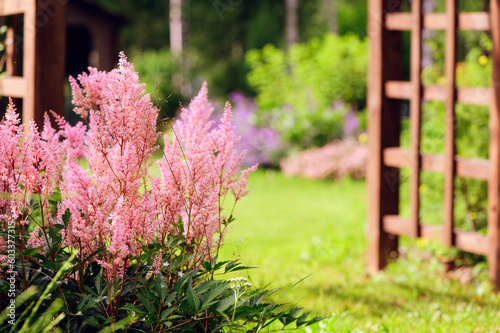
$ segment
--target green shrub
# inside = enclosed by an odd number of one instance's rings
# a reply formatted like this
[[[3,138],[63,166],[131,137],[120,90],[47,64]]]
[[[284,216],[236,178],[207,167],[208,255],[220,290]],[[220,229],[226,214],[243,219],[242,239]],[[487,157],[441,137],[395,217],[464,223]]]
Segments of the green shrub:
[[[293,45],[288,52],[269,45],[260,50],[252,50],[247,53],[246,59],[251,69],[248,75],[249,84],[257,91],[257,103],[262,118],[268,117],[272,128],[281,133],[285,141],[298,148],[321,146],[331,141],[342,137],[344,116],[348,108],[345,104],[361,106],[365,104],[366,92],[367,42],[354,35],[348,35],[341,37],[328,33],[321,39],[313,39],[307,43]],[[337,106],[333,105],[337,101],[343,101]]]

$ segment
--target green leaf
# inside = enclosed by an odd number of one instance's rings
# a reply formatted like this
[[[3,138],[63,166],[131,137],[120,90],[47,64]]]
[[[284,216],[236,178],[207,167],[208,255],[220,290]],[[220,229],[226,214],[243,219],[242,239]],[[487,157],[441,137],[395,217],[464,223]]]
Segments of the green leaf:
[[[59,191],[57,191],[49,195],[47,199],[48,199],[49,203],[57,205],[58,203],[62,201],[62,197]]]
[[[69,209],[66,209],[66,210],[63,215],[62,218],[63,223],[64,221],[64,226],[66,227],[68,225],[71,214]]]
[[[153,301],[159,303],[161,303],[160,297],[154,293],[150,290],[146,288],[142,288],[141,291],[144,295],[144,296]]]
[[[39,263],[40,265],[53,271],[57,271],[57,269],[54,263],[50,261],[43,261]]]
[[[59,269],[52,280],[45,289],[42,294],[39,298],[34,307],[30,315],[25,322],[22,328],[23,329],[29,325],[29,323],[33,317],[37,312],[43,301],[47,298],[50,291],[53,287],[56,282],[57,281],[58,281],[64,270],[65,270],[69,269],[72,265],[71,261],[75,258],[76,254],[76,252],[71,255],[71,256]]]
[[[15,254],[18,256],[20,255],[25,256],[33,256],[37,254],[41,249],[42,248],[36,248],[32,249],[27,249],[23,252],[19,252]]]
[[[95,316],[88,316],[87,318],[86,316],[83,322],[84,323],[86,323],[90,325],[90,326],[97,327],[99,324],[99,322]]]
[[[204,296],[203,303],[201,307],[201,311],[207,308],[217,301],[213,301],[225,292],[228,288],[230,284],[230,282],[226,281],[217,281],[208,291]]]
[[[36,321],[27,331],[28,332],[38,332],[42,331],[42,328],[46,328],[50,326],[53,321],[53,317],[54,318],[56,313],[60,310],[63,305],[63,304],[62,300],[58,299],[55,300],[55,301],[51,303],[48,309],[44,311],[41,315],[39,315],[37,320]],[[63,316],[64,318],[64,313]]]
[[[177,295],[177,291],[176,293],[175,291],[169,295],[168,296],[165,301],[166,304],[171,303],[174,301]]]
[[[214,267],[212,268],[214,272],[222,268],[222,266],[223,266],[230,262],[229,260],[225,260],[227,261],[222,261],[215,264],[216,265],[211,265]]]
[[[83,296],[79,301],[77,307],[77,311],[81,311],[82,309],[87,303],[91,296],[87,294],[85,295],[81,295]]]
[[[209,261],[203,260],[202,263],[203,268],[208,272],[212,271],[212,265],[211,261]]]
[[[314,324],[327,318],[328,317],[315,317],[310,320],[306,322],[305,321],[305,326],[309,326]]]
[[[307,323],[307,318],[310,314],[312,312],[308,312],[303,314],[298,318],[297,319],[296,324],[298,328],[306,323]]]
[[[252,318],[254,316],[261,317],[261,313],[259,310],[252,307],[246,306],[241,306],[237,308],[236,312],[238,315],[238,317],[246,317],[250,314]]]
[[[138,313],[144,313],[144,311],[138,307],[130,303],[126,304],[119,309],[124,310],[126,310]]]
[[[30,298],[36,294],[37,292],[37,287],[33,286],[32,286],[26,290],[18,296],[16,297],[14,305],[16,309],[23,304]],[[10,310],[7,306],[0,314],[0,325],[8,318],[8,314]]]
[[[137,294],[137,296],[141,301],[143,305],[144,305],[146,309],[150,314],[150,315],[154,315],[156,312],[156,310],[152,303],[147,298],[140,294]]]
[[[161,313],[160,318],[162,320],[171,319],[167,317],[175,310],[175,307],[170,307],[172,308],[168,308]]]
[[[216,311],[221,313],[223,312],[235,303],[235,299],[234,295],[230,295],[232,296],[228,296],[220,301],[216,308]]]
[[[131,283],[126,284],[123,289],[121,293],[122,297],[123,296],[130,292],[130,291],[134,290],[135,286],[133,282],[129,282]]]
[[[233,260],[226,265],[224,273],[232,272],[241,270],[252,269],[256,267],[245,266],[241,266],[241,264],[237,261],[239,260]]]
[[[98,295],[101,295],[103,290],[103,272],[102,268],[98,274],[97,274],[94,285],[95,285],[96,290]]]
[[[131,324],[134,320],[136,318],[129,316],[113,324],[106,327],[98,332],[99,333],[112,333],[117,332],[125,328]],[[143,332],[145,331],[137,330],[137,332]]]
[[[95,296],[96,297],[100,296],[99,295],[95,293],[95,291],[91,288],[89,286],[85,286],[84,284],[84,290],[88,293]],[[106,298],[108,297],[103,297]]]
[[[196,313],[199,311],[200,303],[199,295],[196,292],[192,287],[192,281],[190,281],[187,287],[186,294],[187,299],[190,306],[195,312]]]
[[[155,284],[154,285],[157,296],[158,294],[159,299],[163,305],[166,296],[168,293],[168,287],[167,289],[164,285],[165,280],[162,274],[160,273],[154,277],[155,281],[154,280]]]

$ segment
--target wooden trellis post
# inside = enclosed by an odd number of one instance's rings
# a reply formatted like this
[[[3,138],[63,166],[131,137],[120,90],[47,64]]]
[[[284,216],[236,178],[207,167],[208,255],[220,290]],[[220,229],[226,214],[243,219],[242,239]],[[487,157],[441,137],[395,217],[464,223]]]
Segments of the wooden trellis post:
[[[9,17],[10,25],[7,32],[6,49],[7,60],[6,65],[7,76],[0,80],[0,96],[19,98],[23,99],[22,108],[22,118],[24,123],[30,118],[35,120],[40,127],[43,123],[43,115],[45,111],[52,110],[60,114],[64,114],[64,95],[63,88],[65,65],[65,49],[66,27],[65,20],[66,0],[0,0],[0,16]],[[18,68],[20,49],[22,47],[22,76],[19,76]],[[20,30],[17,23],[22,15],[23,19],[23,26]]]
[[[369,1],[369,14],[368,31],[371,48],[368,91],[369,143],[370,157],[367,178],[369,189],[368,212],[368,271],[374,272],[386,266],[388,257],[397,253],[398,243],[397,236],[386,233],[383,228],[382,221],[384,215],[398,215],[399,181],[399,170],[383,164],[383,148],[388,147],[399,147],[399,135],[391,135],[400,132],[401,115],[399,111],[401,106],[400,101],[386,97],[384,83],[393,80],[400,80],[402,76],[401,55],[399,51],[401,47],[401,33],[397,31],[389,31],[383,26],[384,13],[399,9],[388,7],[388,1]],[[384,47],[384,45],[391,45],[391,47]]]
[[[446,13],[422,13],[422,0],[411,0],[411,13],[400,12],[402,1],[392,0],[369,0],[369,33],[371,49],[368,92],[369,140],[370,158],[368,176],[369,198],[367,269],[371,273],[384,268],[389,257],[397,257],[397,236],[424,237],[473,253],[488,256],[490,278],[500,287],[500,0],[490,0],[490,12],[457,13],[457,0],[446,0]],[[458,30],[491,30],[493,45],[493,72],[491,88],[456,88],[456,54]],[[490,106],[489,130],[490,128],[489,159],[467,159],[457,156],[455,144],[455,106],[457,102],[469,104]],[[488,181],[488,236],[471,232],[465,232],[454,228],[454,182],[456,177],[467,177]],[[445,31],[446,39],[445,62],[447,85],[423,86],[421,79],[421,59],[422,47],[421,34],[423,29]],[[421,105],[423,100],[435,100],[445,102],[445,151],[444,155],[423,154],[420,149]],[[420,174],[422,170],[444,173],[444,225],[428,225],[419,220],[419,197]],[[410,186],[410,219],[405,219],[398,215],[399,197],[399,170],[402,166],[411,169]],[[402,100],[410,100],[410,150],[399,148],[401,109],[398,104]],[[410,81],[401,81],[401,40],[400,33],[405,30],[411,31]]]
[[[500,0],[492,0],[490,5],[491,17],[491,28],[493,44],[493,49],[492,56],[493,64],[492,93],[490,115],[490,139],[489,162],[490,160],[488,195],[489,204],[488,211],[488,222],[489,248],[488,258],[490,278],[500,287]]]

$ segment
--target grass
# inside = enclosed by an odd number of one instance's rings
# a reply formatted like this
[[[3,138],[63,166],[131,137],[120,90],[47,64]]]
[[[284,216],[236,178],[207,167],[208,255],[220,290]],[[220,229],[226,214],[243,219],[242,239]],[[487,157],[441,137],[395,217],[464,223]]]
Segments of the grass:
[[[494,292],[486,277],[486,263],[480,262],[474,266],[446,273],[440,260],[443,255],[457,255],[457,251],[447,250],[421,240],[415,242],[403,238],[401,248],[404,254],[384,271],[370,277],[365,274],[366,239],[366,191],[364,182],[348,180],[341,182],[317,181],[295,178],[290,179],[275,171],[266,170],[257,172],[250,177],[250,189],[254,192],[238,204],[235,214],[237,219],[226,237],[226,241],[221,253],[221,259],[241,259],[242,264],[259,267],[239,274],[248,275],[254,286],[288,287],[303,278],[308,277],[284,296],[286,301],[293,304],[297,302],[308,311],[328,317],[324,322],[304,330],[310,332],[494,332],[500,331],[500,296]]]

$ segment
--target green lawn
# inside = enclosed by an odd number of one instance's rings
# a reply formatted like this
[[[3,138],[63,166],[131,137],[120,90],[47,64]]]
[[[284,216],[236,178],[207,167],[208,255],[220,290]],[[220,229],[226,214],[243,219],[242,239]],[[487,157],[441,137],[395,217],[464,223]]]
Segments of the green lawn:
[[[240,202],[235,211],[236,220],[226,237],[225,245],[221,253],[221,259],[241,258],[242,264],[259,267],[239,274],[244,276],[248,275],[255,286],[289,287],[302,278],[309,276],[285,296],[287,302],[296,303],[315,314],[329,317],[325,321],[305,331],[322,332],[495,332],[500,330],[500,296],[494,293],[486,278],[486,266],[483,262],[471,268],[465,268],[446,274],[439,259],[442,255],[455,253],[422,241],[414,242],[402,240],[402,249],[406,254],[382,272],[372,277],[365,276],[366,191],[364,182],[347,180],[342,182],[318,181],[294,178],[286,178],[276,171],[257,171],[250,179],[251,194]]]

